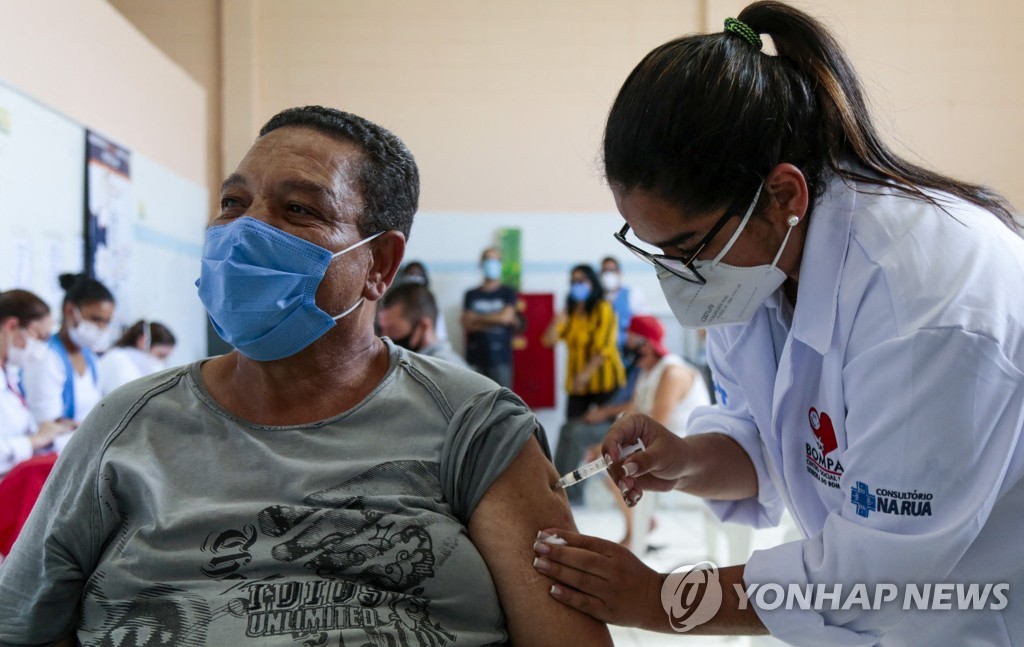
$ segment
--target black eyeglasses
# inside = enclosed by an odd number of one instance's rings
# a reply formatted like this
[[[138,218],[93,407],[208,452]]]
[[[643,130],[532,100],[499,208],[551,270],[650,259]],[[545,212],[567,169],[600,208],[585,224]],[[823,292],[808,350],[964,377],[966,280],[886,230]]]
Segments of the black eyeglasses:
[[[662,254],[653,254],[629,242],[625,237],[630,228],[627,223],[614,237],[635,255],[642,260],[654,266],[660,267],[689,282],[704,285],[706,281],[693,266],[693,263],[706,246],[722,228],[729,219],[737,215],[731,208],[727,213],[720,218],[698,244],[694,251],[685,257],[670,256]]]

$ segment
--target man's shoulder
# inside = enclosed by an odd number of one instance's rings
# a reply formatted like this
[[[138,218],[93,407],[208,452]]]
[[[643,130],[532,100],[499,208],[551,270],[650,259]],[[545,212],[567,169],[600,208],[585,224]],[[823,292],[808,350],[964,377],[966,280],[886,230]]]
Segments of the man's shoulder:
[[[97,407],[101,410],[106,409],[116,412],[126,412],[130,409],[144,403],[156,395],[164,392],[174,387],[184,380],[193,364],[189,364],[163,370],[127,383],[115,389],[103,399]]]
[[[436,397],[442,398],[452,410],[456,410],[469,398],[478,393],[497,390],[501,387],[488,378],[468,368],[464,364],[460,365],[447,360],[402,350],[401,361],[407,365],[409,372],[429,390]]]

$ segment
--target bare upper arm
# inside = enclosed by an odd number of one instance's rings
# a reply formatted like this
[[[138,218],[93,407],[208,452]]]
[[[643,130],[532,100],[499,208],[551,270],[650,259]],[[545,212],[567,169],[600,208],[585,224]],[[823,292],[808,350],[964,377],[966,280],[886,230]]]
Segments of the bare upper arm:
[[[535,555],[532,547],[539,529],[550,527],[576,529],[565,493],[552,487],[558,477],[554,467],[544,455],[537,440],[531,437],[513,462],[488,490],[475,509],[469,524],[469,535],[486,562],[494,580],[505,615],[513,645],[562,647],[568,641],[590,646],[611,645],[611,639],[604,624],[554,600],[549,592],[554,580],[540,574],[532,565]]]

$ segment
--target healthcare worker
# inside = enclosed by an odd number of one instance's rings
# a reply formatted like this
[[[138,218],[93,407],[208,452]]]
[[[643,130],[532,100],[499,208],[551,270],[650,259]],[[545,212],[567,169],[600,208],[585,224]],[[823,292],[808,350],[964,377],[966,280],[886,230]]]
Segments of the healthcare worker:
[[[705,497],[720,518],[760,527],[774,525],[788,508],[804,539],[754,553],[746,564],[717,569],[708,565],[667,576],[653,572],[615,543],[554,529],[568,544],[536,543],[536,569],[562,582],[550,591],[554,598],[603,620],[673,633],[769,633],[794,645],[1024,645],[1024,450],[1019,442],[1024,415],[1024,248],[1007,203],[990,190],[922,169],[891,152],[871,123],[855,72],[832,36],[814,19],[778,2],[751,4],[720,33],[683,37],[652,50],[630,74],[610,111],[604,141],[606,176],[625,224],[617,238],[655,268],[669,305],[683,326],[706,326],[718,405],[696,410],[682,439],[644,415],[621,420],[607,434],[602,449],[615,462],[611,472],[631,504],[646,491],[678,489]],[[647,449],[620,461],[618,447],[639,439]],[[762,50],[762,34],[771,36],[777,56]]]
[[[122,385],[166,368],[167,359],[174,350],[176,340],[172,332],[163,324],[140,319],[127,329],[118,341],[100,358],[98,368],[101,392],[105,395]]]
[[[31,363],[23,369],[23,381],[27,402],[36,420],[40,423],[57,420],[72,420],[80,423],[101,397],[98,361],[98,354],[108,348],[112,331],[110,325],[116,305],[112,293],[101,283],[84,275],[62,274],[59,283],[65,291],[62,326],[59,331],[49,339],[46,353],[40,361]]]
[[[67,422],[49,422],[37,425],[20,390],[17,370],[44,356],[52,324],[49,307],[36,294],[23,290],[12,290],[0,293],[0,375],[4,380],[0,387],[0,478],[17,464],[51,447],[55,438],[69,431],[73,426]]]

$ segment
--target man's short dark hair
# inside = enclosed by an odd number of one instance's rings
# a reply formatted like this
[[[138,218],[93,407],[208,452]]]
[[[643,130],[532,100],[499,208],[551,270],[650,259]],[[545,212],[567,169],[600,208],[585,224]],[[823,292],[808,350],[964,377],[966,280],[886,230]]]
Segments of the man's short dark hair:
[[[358,172],[358,187],[365,207],[356,220],[361,234],[367,236],[381,231],[398,230],[408,239],[414,215],[418,208],[419,186],[418,168],[412,154],[401,140],[388,130],[357,115],[321,106],[307,106],[287,109],[272,117],[260,130],[259,138],[281,127],[307,127],[327,135],[355,143],[364,151]]]
[[[605,256],[601,262],[602,267],[608,263],[614,263],[616,271],[621,271],[621,268],[619,262],[616,257],[610,256]]]
[[[402,316],[408,321],[415,322],[425,317],[436,325],[438,311],[435,298],[429,289],[425,285],[414,283],[403,283],[391,287],[385,294],[380,303],[380,309],[386,309],[397,305],[401,307]]]

